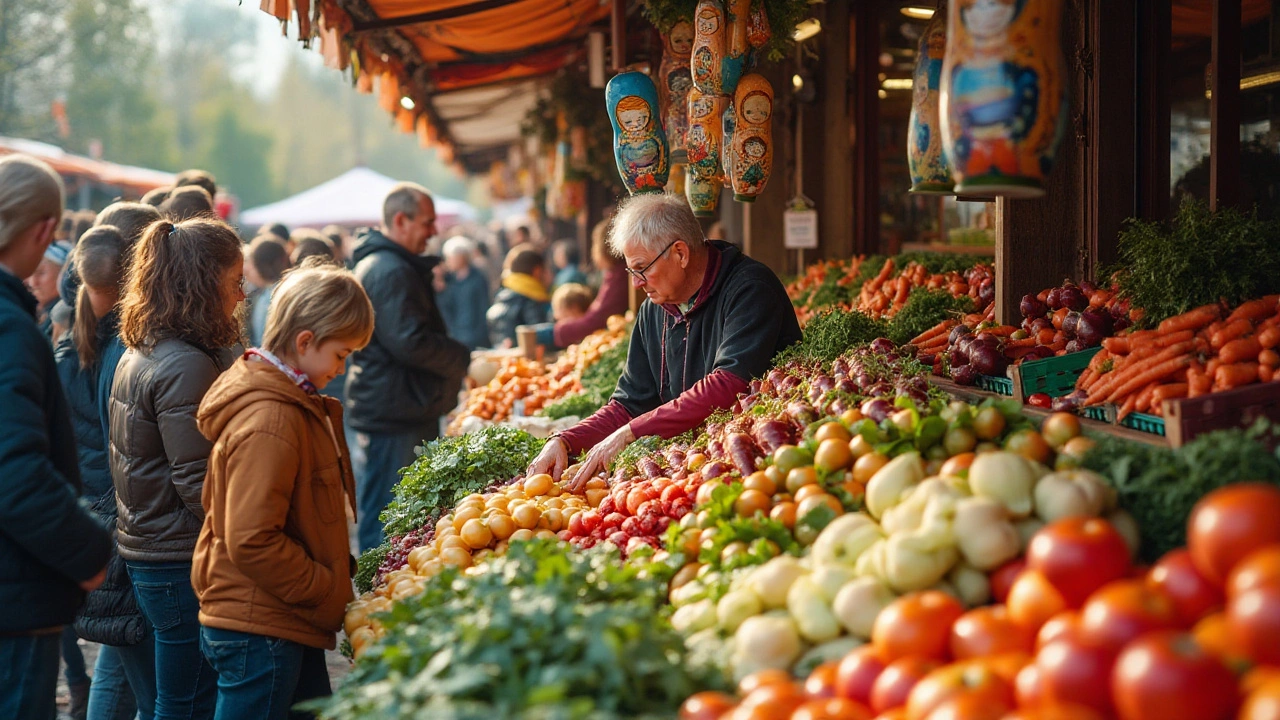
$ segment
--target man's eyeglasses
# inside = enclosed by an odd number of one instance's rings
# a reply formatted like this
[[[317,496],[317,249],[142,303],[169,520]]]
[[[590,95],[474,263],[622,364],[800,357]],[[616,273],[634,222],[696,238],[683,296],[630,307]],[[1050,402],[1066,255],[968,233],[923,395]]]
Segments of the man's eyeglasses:
[[[648,283],[645,274],[678,240],[673,240],[643,268],[639,270],[635,270],[629,267],[624,268],[628,274],[641,285]]]

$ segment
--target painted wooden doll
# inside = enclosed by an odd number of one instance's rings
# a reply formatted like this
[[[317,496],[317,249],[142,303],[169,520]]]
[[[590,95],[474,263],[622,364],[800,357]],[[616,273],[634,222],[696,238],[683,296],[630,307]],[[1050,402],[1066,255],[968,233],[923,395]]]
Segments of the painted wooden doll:
[[[1043,183],[1050,171],[1067,122],[1067,69],[1061,46],[1061,31],[1064,0],[951,0],[949,11],[948,37],[941,84],[941,110],[944,148],[950,162],[958,193],[973,196],[1026,198],[1043,196]]]
[[[682,162],[685,153],[684,140],[688,128],[687,95],[692,86],[690,62],[693,40],[693,25],[687,21],[679,21],[664,37],[664,51],[659,70],[659,96],[661,105],[663,125],[666,133],[673,162]]]
[[[606,88],[606,101],[614,132],[615,157],[621,178],[631,194],[650,192],[662,192],[669,176],[669,154],[665,134],[662,130],[658,112],[659,101],[656,86],[646,74],[639,72],[625,72],[612,78]]]
[[[728,36],[725,25],[724,7],[722,0],[699,0],[694,13],[694,37],[691,54],[691,71],[694,87],[706,94],[720,94],[724,92],[721,86],[721,62],[728,50]]]
[[[728,100],[727,96],[706,95],[695,88],[690,91],[688,100],[689,116],[689,130],[685,140],[690,171],[701,178],[717,177],[721,175],[722,119]]]
[[[752,5],[748,21],[747,36],[750,49],[747,68],[755,68],[763,57],[765,49],[772,37],[772,33],[767,13],[764,7],[764,0],[760,0]]]
[[[721,61],[720,76],[720,92],[729,95],[735,93],[739,81],[746,71],[751,49],[749,41],[749,21],[751,0],[725,0],[725,23],[728,33],[728,43],[726,52]]]
[[[734,100],[735,120],[733,143],[732,171],[729,176],[735,193],[735,200],[751,202],[762,192],[769,179],[772,168],[772,136],[771,123],[774,93],[770,83],[762,76],[754,73],[745,76],[739,84]]]
[[[908,130],[908,169],[913,182],[911,192],[925,194],[951,194],[954,186],[951,169],[943,149],[939,110],[939,95],[946,41],[945,3],[942,3],[920,37],[913,83],[913,101]]]
[[[736,114],[734,106],[730,103],[723,113],[722,118],[721,159],[722,172],[726,182],[730,182],[732,176],[733,158],[733,140],[736,124]]]
[[[723,185],[719,176],[704,177],[697,174],[691,164],[687,169],[684,189],[686,198],[695,216],[700,217],[715,217],[719,199]]]

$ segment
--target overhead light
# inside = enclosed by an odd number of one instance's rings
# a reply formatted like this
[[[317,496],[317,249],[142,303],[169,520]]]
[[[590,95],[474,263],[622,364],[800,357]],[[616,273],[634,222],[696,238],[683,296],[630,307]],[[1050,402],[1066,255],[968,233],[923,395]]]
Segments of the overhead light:
[[[878,97],[881,99],[885,99],[888,97],[888,93],[883,89],[879,89],[881,90],[878,90]]]
[[[406,110],[413,110],[416,105],[413,99],[408,96],[403,96],[400,101],[400,106]]]
[[[821,24],[817,19],[810,18],[803,21],[796,26],[793,35],[794,40],[799,41],[803,41],[813,37],[819,33],[822,29]]]
[[[804,80],[802,76],[798,74],[794,74],[792,78],[792,84],[794,90],[799,91],[803,89],[804,85]]]
[[[929,20],[935,15],[935,9],[921,6],[905,6],[900,9],[902,14],[909,18],[921,20]]]
[[[914,83],[912,78],[889,78],[882,81],[882,86],[884,90],[912,90]]]
[[[1251,76],[1242,78],[1240,85],[1241,90],[1248,90],[1278,83],[1280,83],[1280,70],[1266,72]]]

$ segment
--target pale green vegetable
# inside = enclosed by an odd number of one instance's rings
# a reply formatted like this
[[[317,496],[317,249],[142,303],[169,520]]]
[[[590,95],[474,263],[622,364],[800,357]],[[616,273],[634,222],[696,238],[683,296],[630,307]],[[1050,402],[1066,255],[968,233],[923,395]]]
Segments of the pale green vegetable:
[[[837,638],[841,633],[841,627],[822,595],[821,591],[809,576],[797,578],[792,584],[787,595],[787,609],[795,622],[801,637],[812,643],[821,643]]]
[[[943,579],[959,558],[959,553],[953,545],[935,545],[928,536],[913,533],[894,535],[886,542],[884,553],[884,578],[895,591],[902,593],[925,589]]]
[[[1066,517],[1077,516],[1096,517],[1112,509],[1115,503],[1115,492],[1102,477],[1088,470],[1066,470],[1048,474],[1037,482],[1034,492],[1036,515],[1047,524]]]
[[[896,594],[877,577],[861,577],[847,583],[837,594],[832,605],[833,612],[841,624],[851,635],[865,640],[869,639],[876,618],[882,610],[897,598]]]
[[[968,481],[974,495],[993,499],[1003,503],[1013,518],[1024,518],[1031,514],[1033,509],[1033,491],[1040,471],[1020,455],[1004,451],[980,453],[973,462],[969,470]]]
[[[883,537],[880,527],[866,513],[854,512],[837,517],[826,526],[814,541],[810,555],[818,564],[844,564],[853,566],[861,554],[877,540]]]
[[[767,614],[748,618],[739,627],[734,636],[735,676],[742,667],[788,669],[802,652],[802,642],[794,620],[787,616]]]
[[[793,582],[808,572],[796,559],[788,555],[780,555],[763,564],[752,573],[747,582],[748,588],[758,596],[766,609],[778,609],[786,606],[788,592]]]
[[[763,613],[763,606],[759,598],[749,589],[731,590],[725,594],[717,604],[716,609],[717,622],[720,628],[730,633],[735,632],[747,618]]]
[[[885,511],[897,504],[908,488],[915,486],[925,479],[925,465],[919,453],[912,451],[896,457],[874,474],[867,484],[864,496],[864,503],[872,517],[879,519]]]
[[[686,635],[714,627],[717,621],[716,606],[710,599],[703,599],[684,606],[676,610],[671,616],[671,625],[678,631]]]
[[[962,561],[954,567],[947,577],[947,582],[957,591],[959,598],[964,605],[971,608],[988,603],[991,599],[991,587],[987,574]]]
[[[957,502],[954,529],[954,533],[958,547],[966,562],[981,570],[992,570],[1018,555],[1022,546],[1017,530],[1010,521],[1007,508],[996,500],[984,497],[971,497]]]

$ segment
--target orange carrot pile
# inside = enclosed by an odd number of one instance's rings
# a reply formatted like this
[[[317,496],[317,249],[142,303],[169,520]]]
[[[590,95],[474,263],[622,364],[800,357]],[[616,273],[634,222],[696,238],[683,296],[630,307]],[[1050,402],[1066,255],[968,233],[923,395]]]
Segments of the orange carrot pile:
[[[1217,304],[1203,306],[1162,321],[1155,330],[1146,330],[1104,340],[1103,347],[1077,381],[1077,390],[1086,393],[1085,406],[1111,403],[1119,406],[1118,420],[1135,411],[1163,415],[1163,401],[1228,390],[1257,382],[1269,382],[1278,376],[1276,371],[1280,364],[1280,295],[1272,295],[1243,303],[1229,313]]]

